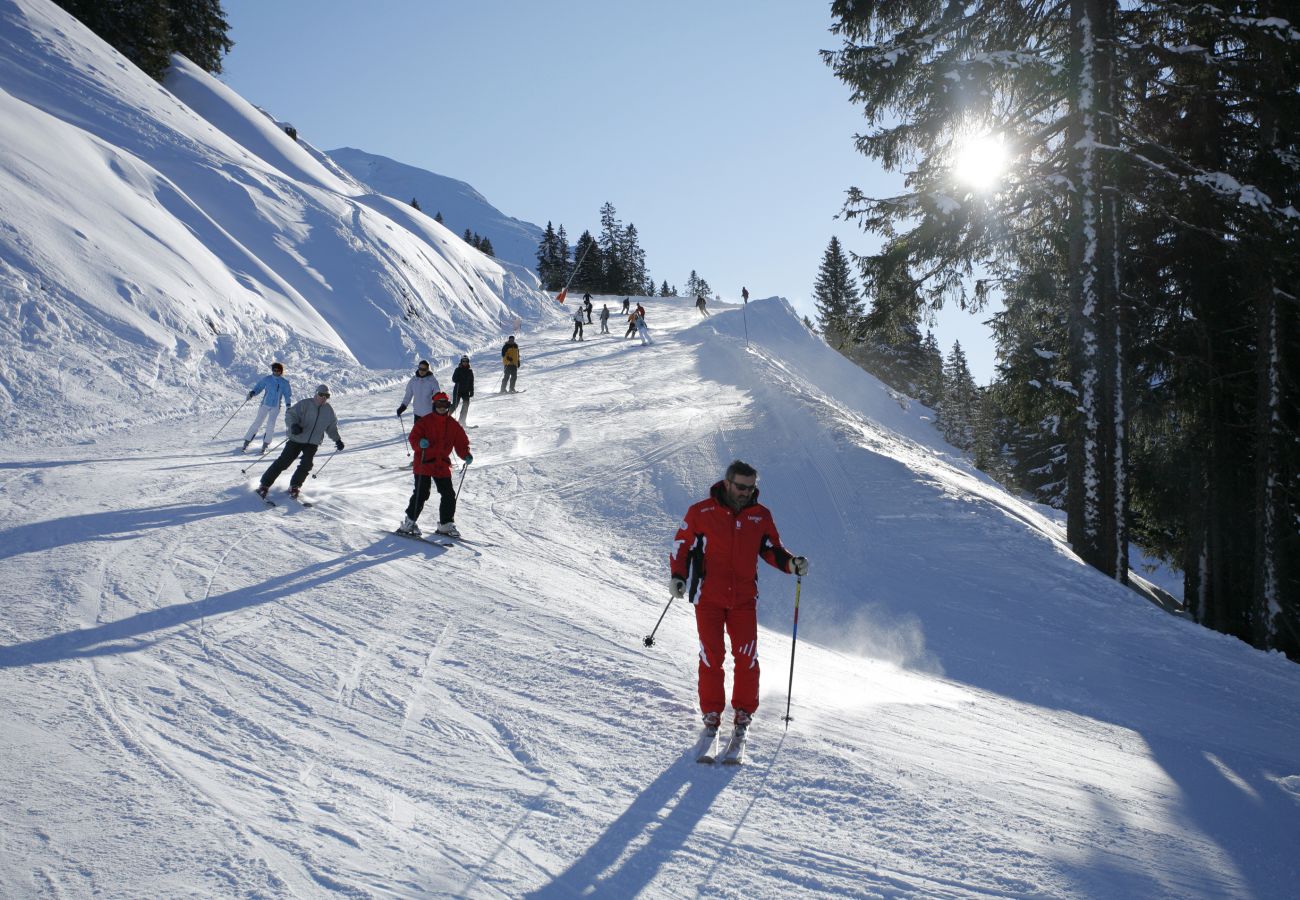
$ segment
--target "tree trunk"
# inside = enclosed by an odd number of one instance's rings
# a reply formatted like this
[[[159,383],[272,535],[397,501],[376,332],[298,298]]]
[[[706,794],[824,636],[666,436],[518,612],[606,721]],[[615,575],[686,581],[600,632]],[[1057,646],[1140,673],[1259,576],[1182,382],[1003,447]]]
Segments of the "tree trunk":
[[[1111,147],[1116,146],[1112,110],[1114,99],[1114,3],[1110,0],[1071,0],[1071,33],[1072,113],[1068,139],[1072,180],[1070,254],[1071,356],[1080,403],[1071,426],[1067,532],[1071,544],[1085,561],[1120,581],[1127,581],[1126,464],[1124,452],[1126,424],[1122,390],[1125,364],[1123,321],[1119,313],[1118,212]]]

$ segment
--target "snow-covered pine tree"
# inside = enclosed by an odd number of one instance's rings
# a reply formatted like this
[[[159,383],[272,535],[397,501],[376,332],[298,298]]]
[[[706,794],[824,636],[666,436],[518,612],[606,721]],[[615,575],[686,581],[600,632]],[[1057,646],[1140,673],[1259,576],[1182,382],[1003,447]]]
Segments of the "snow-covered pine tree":
[[[233,46],[233,41],[228,37],[229,27],[220,0],[167,0],[169,12],[170,49],[185,56],[206,71],[214,75],[222,73],[222,59]]]
[[[850,270],[849,262],[836,236],[832,236],[824,253],[813,289],[813,297],[818,324],[822,334],[830,346],[843,352],[855,336],[863,313],[863,302],[856,282]]]
[[[978,390],[969,369],[968,362],[959,342],[955,342],[945,362],[942,399],[938,410],[939,426],[946,440],[956,448],[969,452],[974,448],[974,433],[978,410]]]

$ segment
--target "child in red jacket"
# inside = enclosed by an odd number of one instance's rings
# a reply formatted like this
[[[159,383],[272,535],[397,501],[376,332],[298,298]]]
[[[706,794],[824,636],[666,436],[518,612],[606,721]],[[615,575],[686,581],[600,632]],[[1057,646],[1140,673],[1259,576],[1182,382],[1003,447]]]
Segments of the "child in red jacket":
[[[420,417],[412,429],[408,439],[414,452],[413,466],[414,488],[402,523],[397,530],[404,534],[417,536],[421,533],[416,523],[424,506],[430,495],[431,484],[436,486],[440,496],[439,522],[436,533],[459,538],[459,532],[454,523],[456,497],[452,482],[451,455],[452,449],[467,465],[472,461],[467,434],[461,425],[449,415],[451,400],[445,392],[437,392],[432,399],[432,414]]]

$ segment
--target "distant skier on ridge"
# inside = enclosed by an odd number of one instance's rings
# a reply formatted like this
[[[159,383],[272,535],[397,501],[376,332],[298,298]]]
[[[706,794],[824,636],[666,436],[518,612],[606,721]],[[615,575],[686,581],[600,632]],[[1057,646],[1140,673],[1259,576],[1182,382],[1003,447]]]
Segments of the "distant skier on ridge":
[[[690,506],[676,535],[670,562],[669,590],[674,597],[686,597],[688,580],[693,578],[691,602],[695,604],[700,650],[698,673],[699,703],[706,729],[717,729],[726,706],[723,631],[729,636],[734,666],[734,680],[731,702],[734,713],[734,738],[742,742],[759,702],[759,669],[757,649],[757,561],[759,557],[781,571],[802,576],[808,574],[808,559],[792,554],[783,546],[770,511],[758,501],[757,470],[739,459],[730,464],[723,479],[712,486],[709,497]]]

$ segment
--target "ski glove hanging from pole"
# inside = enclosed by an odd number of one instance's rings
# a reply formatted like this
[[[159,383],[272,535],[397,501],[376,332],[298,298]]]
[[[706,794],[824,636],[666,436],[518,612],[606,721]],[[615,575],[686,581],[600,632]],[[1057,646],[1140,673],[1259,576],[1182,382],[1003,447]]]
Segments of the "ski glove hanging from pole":
[[[792,635],[792,646],[788,688],[787,693],[787,707],[784,719],[787,730],[791,719],[790,712],[795,654],[795,650],[797,643],[797,631],[802,575],[798,575],[796,582],[796,586]],[[806,560],[804,560],[804,570],[807,570]]]
[[[250,393],[248,396],[223,424],[213,436],[214,441],[224,429],[247,403],[252,398],[253,394]]]

